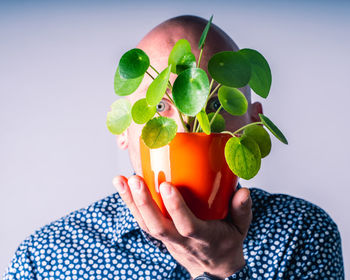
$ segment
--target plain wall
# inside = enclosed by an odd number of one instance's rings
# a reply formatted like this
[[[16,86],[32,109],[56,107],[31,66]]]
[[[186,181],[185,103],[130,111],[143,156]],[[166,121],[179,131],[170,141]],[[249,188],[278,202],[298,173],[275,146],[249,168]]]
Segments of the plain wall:
[[[107,129],[105,123],[110,104],[117,98],[113,90],[113,76],[120,56],[135,45],[150,29],[167,18],[183,14],[192,14],[208,18],[214,13],[213,22],[229,34],[241,48],[248,47],[260,51],[270,63],[273,79],[271,93],[267,100],[262,100],[264,111],[284,132],[291,144],[287,146],[273,139],[272,153],[262,162],[260,173],[251,181],[241,181],[244,186],[262,188],[271,192],[286,193],[309,200],[326,210],[338,225],[342,238],[346,272],[350,272],[350,228],[348,215],[350,211],[348,174],[350,167],[348,108],[350,100],[349,82],[350,48],[350,6],[342,1],[314,1],[304,2],[268,1],[221,1],[131,2],[127,4],[119,2],[50,1],[1,1],[0,6],[0,234],[0,274],[4,271],[20,242],[40,227],[69,213],[113,193],[112,178],[119,173],[128,176],[133,172],[126,151],[118,151],[114,137]]]

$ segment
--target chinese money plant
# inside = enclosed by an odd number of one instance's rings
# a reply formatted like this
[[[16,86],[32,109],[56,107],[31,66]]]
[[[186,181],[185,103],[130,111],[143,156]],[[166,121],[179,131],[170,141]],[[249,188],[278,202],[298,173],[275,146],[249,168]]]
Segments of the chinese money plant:
[[[111,105],[111,110],[107,115],[107,128],[114,134],[120,134],[128,128],[132,121],[138,124],[144,124],[141,137],[145,144],[150,148],[159,148],[170,143],[175,136],[178,128],[174,119],[159,115],[156,108],[165,94],[177,110],[185,131],[190,132],[203,132],[208,135],[212,133],[228,133],[232,136],[227,142],[225,148],[225,159],[232,172],[243,179],[252,179],[258,172],[261,165],[261,159],[267,156],[271,149],[271,140],[268,130],[283,143],[288,144],[287,140],[283,134],[271,120],[263,114],[259,114],[260,121],[248,124],[234,131],[226,131],[225,126],[225,121],[220,112],[224,110],[232,115],[239,116],[246,113],[248,106],[247,97],[238,89],[248,85],[256,94],[267,99],[271,85],[271,73],[269,65],[265,59],[258,51],[246,48],[238,51],[224,51],[214,54],[209,60],[207,69],[211,77],[210,82],[207,74],[200,66],[201,59],[206,37],[212,21],[211,17],[202,33],[198,46],[200,53],[197,62],[188,40],[180,39],[174,45],[168,58],[168,66],[164,69],[155,69],[150,63],[150,59],[143,50],[136,48],[127,51],[120,59],[114,78],[114,85],[115,93],[120,96],[127,96],[136,91],[147,73],[153,80],[147,90],[145,98],[139,99],[133,105],[127,98],[120,98]],[[209,99],[217,92],[218,101],[214,112],[207,114]],[[169,81],[170,73],[178,74],[173,84]],[[153,77],[149,72],[150,67],[158,76]],[[218,86],[213,87],[215,80]]]

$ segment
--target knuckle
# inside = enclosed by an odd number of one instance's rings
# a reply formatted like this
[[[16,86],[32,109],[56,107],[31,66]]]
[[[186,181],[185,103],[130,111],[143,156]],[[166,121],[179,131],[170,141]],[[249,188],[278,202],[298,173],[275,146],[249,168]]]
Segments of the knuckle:
[[[124,191],[126,192],[118,192],[119,196],[120,196],[127,206],[129,206],[133,204],[134,202],[130,192],[128,191]]]
[[[137,197],[139,198],[135,199],[135,204],[138,208],[142,208],[148,205],[148,202],[146,198],[144,197]]]
[[[141,229],[148,234],[152,234],[149,232],[149,230],[146,225],[142,222],[141,221],[137,221]]]
[[[198,237],[199,234],[197,229],[192,225],[191,226],[183,227],[179,228],[178,230],[181,235],[185,237],[191,238],[195,238]]]
[[[178,201],[174,200],[176,201],[172,201],[168,207],[169,208],[168,211],[171,212],[176,212],[180,211],[184,208],[182,204]]]
[[[156,238],[159,239],[165,238],[169,236],[169,233],[167,229],[163,228],[159,229],[150,229],[150,234]]]
[[[120,195],[124,201],[127,206],[132,206],[130,205],[134,204],[133,200],[130,194],[123,194],[121,195]]]

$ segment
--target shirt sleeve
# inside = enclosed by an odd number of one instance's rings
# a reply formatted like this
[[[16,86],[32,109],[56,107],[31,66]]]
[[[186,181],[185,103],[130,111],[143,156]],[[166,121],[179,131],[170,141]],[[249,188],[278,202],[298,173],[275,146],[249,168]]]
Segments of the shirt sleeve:
[[[27,239],[21,243],[17,249],[13,258],[11,262],[4,275],[4,280],[12,280],[16,279],[25,280],[34,280],[36,279],[34,267],[29,250],[29,245],[30,241],[31,240]]]
[[[312,216],[312,223],[308,222],[309,218],[306,218],[304,224],[301,237],[298,241],[297,249],[293,255],[288,256],[289,261],[289,265],[284,274],[285,277],[289,279],[329,279],[340,280],[344,279],[344,269],[340,234],[337,226],[333,221],[326,213],[319,209],[312,211],[308,217]]]
[[[227,280],[231,280],[235,279],[240,280],[248,280],[252,279],[250,277],[249,268],[248,264],[244,264],[246,265],[241,269],[232,275],[224,279]]]
[[[319,279],[344,280],[344,270],[341,241],[341,237],[337,226],[327,213],[316,206],[308,207],[306,212],[300,214],[295,222],[296,233],[289,244],[286,244],[286,248],[284,255],[281,259],[275,275],[275,279],[303,280],[310,279]],[[247,262],[246,265],[239,271],[224,280],[230,280],[237,279],[241,280],[258,279],[265,279],[263,272],[253,272]]]

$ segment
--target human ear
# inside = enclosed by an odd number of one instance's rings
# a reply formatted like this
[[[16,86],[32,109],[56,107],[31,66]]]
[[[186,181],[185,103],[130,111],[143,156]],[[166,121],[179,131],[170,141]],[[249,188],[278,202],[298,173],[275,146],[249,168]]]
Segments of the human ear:
[[[250,117],[250,121],[253,122],[259,122],[260,120],[259,114],[263,114],[263,110],[262,105],[260,102],[255,102],[251,104]]]
[[[124,150],[128,148],[128,138],[127,131],[124,131],[123,133],[117,136],[117,143],[120,149]]]

